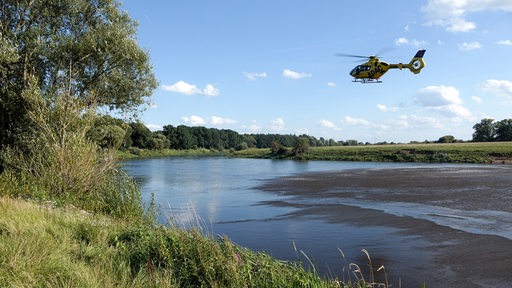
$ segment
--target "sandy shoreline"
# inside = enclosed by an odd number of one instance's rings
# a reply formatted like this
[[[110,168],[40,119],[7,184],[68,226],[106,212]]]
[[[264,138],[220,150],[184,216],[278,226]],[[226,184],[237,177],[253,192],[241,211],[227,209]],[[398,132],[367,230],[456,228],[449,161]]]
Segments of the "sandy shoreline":
[[[301,174],[272,180],[257,188],[287,196],[286,200],[265,203],[273,205],[297,207],[293,216],[305,217],[310,216],[319,217],[331,223],[343,223],[361,226],[384,226],[398,228],[404,236],[425,240],[421,251],[410,251],[406,253],[428,253],[427,259],[422,258],[420,263],[410,263],[417,269],[404,270],[410,275],[401,275],[403,287],[419,287],[424,280],[429,287],[512,287],[512,238],[507,235],[512,235],[512,166],[474,166],[422,168],[376,169],[349,170]],[[379,258],[379,250],[371,257]]]

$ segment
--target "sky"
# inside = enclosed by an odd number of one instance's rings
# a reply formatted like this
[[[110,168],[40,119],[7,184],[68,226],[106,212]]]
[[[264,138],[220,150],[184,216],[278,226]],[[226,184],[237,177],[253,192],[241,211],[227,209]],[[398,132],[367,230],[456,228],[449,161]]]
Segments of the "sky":
[[[138,23],[137,41],[149,54],[159,85],[151,97],[151,102],[139,116],[140,120],[154,132],[166,125],[182,125],[234,130],[240,133],[304,134],[339,141],[354,140],[373,143],[385,142],[408,143],[412,141],[434,141],[447,134],[461,140],[471,140],[475,124],[487,117],[500,121],[512,117],[512,0],[392,0],[388,1],[330,0],[314,1],[292,0],[218,0],[214,1],[198,0],[124,0],[120,6]],[[390,70],[381,79],[383,83],[366,84],[354,83],[348,72],[358,64],[354,58],[336,57],[337,53],[364,55],[378,55],[381,60],[390,63],[408,63],[419,49],[427,49],[424,58],[426,66],[417,76],[407,70]]]

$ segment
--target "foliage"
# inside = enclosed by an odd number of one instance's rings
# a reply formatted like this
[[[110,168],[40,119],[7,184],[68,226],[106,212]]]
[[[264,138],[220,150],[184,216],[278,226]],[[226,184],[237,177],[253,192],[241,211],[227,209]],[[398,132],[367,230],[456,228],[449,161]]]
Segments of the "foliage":
[[[157,85],[147,53],[138,46],[135,36],[137,24],[129,18],[127,13],[119,9],[119,4],[113,0],[89,1],[85,0],[39,1],[23,1],[5,0],[0,5],[0,65],[0,146],[20,146],[25,142],[16,136],[29,129],[27,118],[27,105],[21,95],[30,86],[37,87],[44,99],[53,103],[61,95],[65,94],[87,107],[105,107],[130,111],[137,109],[153,91]]]
[[[496,133],[495,128],[494,119],[486,118],[481,120],[481,122],[474,125],[473,128],[475,131],[473,134],[473,141],[476,142],[487,142],[494,141]]]
[[[303,156],[308,152],[310,147],[309,140],[309,139],[305,137],[301,137],[297,139],[297,141],[292,150],[292,154],[295,156]]]
[[[495,140],[498,141],[512,141],[512,119],[505,119],[496,123],[496,135]]]
[[[456,141],[454,136],[450,135],[447,135],[440,137],[437,142],[438,143],[452,143]]]
[[[87,136],[94,124],[96,117],[93,110],[84,108],[80,102],[76,102],[64,94],[52,101],[45,100],[38,89],[30,85],[31,89],[24,90],[22,97],[29,107],[28,119],[30,124],[30,130],[19,137],[27,144],[24,150],[13,147],[4,148],[1,154],[5,170],[0,180],[6,185],[10,185],[16,189],[10,190],[13,196],[45,199],[49,199],[63,203],[71,203],[76,206],[92,211],[101,212],[118,217],[127,217],[135,219],[142,219],[145,214],[139,188],[125,174],[116,169],[116,155],[114,150],[108,149],[102,149]]]
[[[473,134],[473,142],[481,142],[504,141],[512,141],[512,119],[505,119],[497,122],[496,123],[494,119],[486,118],[481,120],[481,122],[474,125],[473,128],[475,131]]]

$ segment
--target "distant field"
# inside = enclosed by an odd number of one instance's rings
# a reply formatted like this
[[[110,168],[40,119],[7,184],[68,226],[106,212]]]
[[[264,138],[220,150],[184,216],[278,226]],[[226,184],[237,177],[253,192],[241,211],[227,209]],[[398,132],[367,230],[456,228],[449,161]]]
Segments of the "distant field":
[[[435,143],[423,144],[401,144],[379,145],[345,146],[315,147],[311,147],[308,152],[298,158],[306,160],[326,160],[349,161],[399,162],[418,162],[465,163],[495,163],[512,164],[512,142],[482,142],[480,143],[459,143],[439,144]],[[271,154],[270,149],[249,149],[231,153],[235,157],[264,158],[279,158],[292,159],[297,158],[290,154],[280,155],[275,155]]]

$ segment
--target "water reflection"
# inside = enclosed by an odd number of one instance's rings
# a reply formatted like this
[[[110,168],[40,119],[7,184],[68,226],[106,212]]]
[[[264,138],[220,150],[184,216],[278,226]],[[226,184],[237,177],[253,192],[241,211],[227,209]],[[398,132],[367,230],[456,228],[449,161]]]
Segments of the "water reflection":
[[[329,223],[313,216],[298,216],[292,213],[296,208],[260,204],[266,202],[275,202],[287,200],[285,196],[253,189],[266,180],[298,173],[368,168],[411,167],[419,164],[311,161],[313,162],[220,158],[167,158],[136,160],[129,160],[124,163],[124,169],[140,183],[145,200],[149,200],[152,194],[164,213],[159,220],[165,223],[170,218],[179,222],[193,225],[199,223],[215,234],[226,235],[236,243],[257,251],[267,251],[278,259],[295,260],[303,254],[294,250],[293,243],[310,258],[322,274],[341,275],[345,262],[366,262],[365,256],[359,251],[364,248],[370,252],[378,250],[379,263],[400,269],[399,275],[421,273],[421,267],[414,265],[425,260],[430,256],[422,249],[426,246],[423,239],[405,236],[396,228],[386,227],[356,226],[340,223]],[[346,257],[344,260],[338,250],[342,250]],[[409,253],[413,249],[415,253]]]

